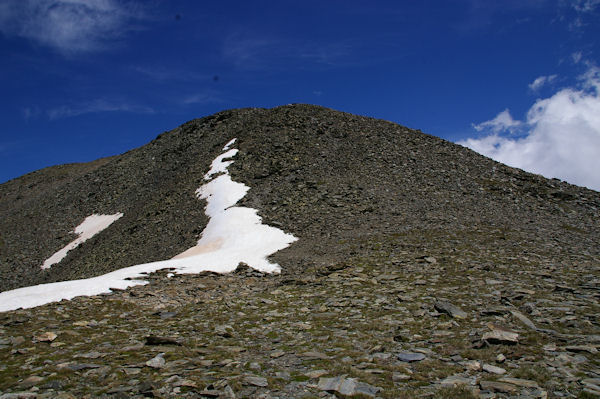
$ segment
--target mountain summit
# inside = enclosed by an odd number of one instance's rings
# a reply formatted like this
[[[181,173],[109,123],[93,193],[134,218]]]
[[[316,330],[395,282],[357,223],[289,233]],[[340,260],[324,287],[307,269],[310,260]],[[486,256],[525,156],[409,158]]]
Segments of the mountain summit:
[[[547,241],[559,235],[562,251],[568,248],[577,253],[594,250],[598,239],[597,211],[600,206],[598,193],[506,167],[464,148],[429,135],[387,122],[347,114],[309,105],[292,105],[270,109],[238,109],[191,121],[172,131],[161,134],[149,144],[120,155],[84,164],[64,165],[43,169],[1,185],[0,232],[2,251],[0,269],[0,289],[4,290],[48,282],[92,277],[137,264],[168,259],[195,245],[208,222],[204,200],[197,198],[196,191],[202,184],[212,161],[226,143],[235,138],[239,152],[230,168],[233,180],[247,184],[251,190],[238,204],[256,208],[267,224],[282,228],[301,239],[289,249],[276,255],[276,261],[284,266],[284,272],[294,273],[343,260],[354,243],[373,235],[424,234],[431,231],[473,232],[479,229],[509,231],[529,241]],[[108,230],[100,232],[47,270],[41,267],[48,258],[75,238],[74,228],[92,214],[123,214]]]
[[[149,322],[145,309],[151,309],[182,337],[171,342],[202,354],[201,364],[215,353],[214,364],[226,360],[221,350],[206,351],[191,333],[191,324],[168,324],[172,315],[204,314],[203,330],[221,341],[234,337],[245,349],[230,356],[237,365],[218,370],[219,380],[173,367],[188,385],[164,385],[164,395],[204,389],[256,397],[277,390],[280,398],[321,391],[390,397],[401,391],[459,392],[466,385],[483,392],[560,392],[585,388],[583,381],[600,377],[597,353],[600,250],[600,193],[507,167],[461,146],[396,124],[310,105],[289,105],[270,109],[249,108],[225,111],[187,123],[128,153],[87,163],[48,167],[0,185],[0,291],[56,282],[98,277],[133,266],[162,261],[170,269],[146,276],[147,286],[124,285],[107,297],[90,297],[7,313],[4,333],[18,336],[21,328],[40,329],[32,315],[56,321],[67,307],[75,318],[107,320],[105,325],[128,330],[133,341],[158,334],[174,334],[159,327],[135,333],[117,320],[135,315],[136,323]],[[205,184],[223,176],[247,188],[219,210],[248,209],[270,231],[281,231],[283,241],[264,262],[281,268],[262,269],[243,259],[228,269],[202,269],[208,271],[239,271],[230,275],[201,274],[184,276],[183,260],[221,247],[221,229],[208,234],[214,216]],[[576,371],[554,364],[552,370],[512,373],[504,383],[484,377],[514,371],[531,362],[556,362],[553,355],[584,353]],[[141,357],[119,367],[107,360],[105,373],[98,377],[98,390],[116,367],[155,371],[145,376],[157,396],[162,358],[153,358],[150,366],[139,365]],[[1,390],[24,386],[14,362],[0,368]],[[66,377],[68,391],[81,393],[78,376]],[[248,236],[228,248],[228,254],[252,240]],[[105,309],[104,316],[90,310],[92,302]],[[578,371],[583,377],[569,380],[565,375]],[[184,361],[169,351],[172,361]],[[255,376],[262,369],[269,379]],[[266,240],[261,234],[253,246]],[[237,302],[250,301],[248,309]]]

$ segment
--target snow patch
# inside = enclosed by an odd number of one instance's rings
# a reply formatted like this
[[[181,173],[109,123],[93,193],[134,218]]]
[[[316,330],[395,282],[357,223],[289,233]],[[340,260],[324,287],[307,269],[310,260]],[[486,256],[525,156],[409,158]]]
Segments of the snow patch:
[[[209,181],[213,175],[218,174],[226,173],[228,166],[234,162],[232,160],[228,161],[224,161],[224,159],[231,158],[237,154],[238,150],[236,149],[231,149],[220,155],[211,163],[211,169],[205,174],[204,179]],[[227,146],[223,148],[225,151],[228,147]]]
[[[117,213],[113,215],[103,215],[93,214],[84,219],[84,221],[74,229],[74,233],[80,236],[52,255],[52,256],[45,260],[41,268],[46,269],[59,262],[65,257],[70,250],[74,249],[84,242],[108,227],[115,221],[122,217],[124,213]]]
[[[223,151],[225,151],[229,150],[231,146],[235,143],[236,139],[237,138],[234,138],[232,139],[224,146]]]
[[[243,207],[233,207],[243,197],[250,188],[241,183],[233,182],[226,168],[234,161],[224,161],[236,154],[237,150],[228,148],[235,142],[234,138],[223,149],[224,153],[217,157],[212,163],[211,168],[205,177],[208,181],[214,174],[221,174],[195,191],[199,198],[207,200],[206,213],[210,219],[197,245],[183,252],[172,259],[127,267],[101,276],[85,279],[52,283],[17,289],[0,293],[0,311],[28,308],[83,295],[90,296],[109,292],[113,289],[124,289],[132,286],[148,284],[143,278],[149,273],[168,268],[175,274],[189,274],[207,271],[225,273],[234,271],[240,262],[244,262],[251,267],[264,272],[280,272],[280,266],[268,261],[267,257],[297,240],[294,236],[276,228],[263,224],[255,209]]]

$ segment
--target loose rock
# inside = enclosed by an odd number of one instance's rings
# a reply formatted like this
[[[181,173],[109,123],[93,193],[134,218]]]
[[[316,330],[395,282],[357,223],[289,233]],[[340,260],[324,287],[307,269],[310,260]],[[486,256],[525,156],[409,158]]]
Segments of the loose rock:
[[[462,310],[456,306],[446,301],[436,301],[434,304],[434,308],[439,312],[447,314],[454,318],[464,319],[468,316],[467,313]]]
[[[518,338],[519,334],[515,332],[499,329],[494,329],[494,330],[484,333],[481,339],[484,343],[491,344],[496,344],[513,345],[518,343]]]
[[[35,340],[39,342],[50,342],[54,341],[57,337],[57,334],[53,332],[46,332],[42,334],[34,337]]]
[[[248,376],[244,377],[244,383],[248,385],[251,385],[259,387],[266,387],[268,386],[268,382],[266,378],[262,377],[254,376]]]
[[[339,392],[341,395],[352,396],[361,394],[370,397],[375,397],[376,395],[381,389],[377,387],[374,387],[368,384],[360,382],[353,378],[336,377],[332,378],[320,378],[317,388],[321,390],[331,392]]]
[[[400,361],[411,363],[412,362],[416,362],[424,360],[426,357],[425,355],[421,353],[405,352],[401,352],[397,356]]]
[[[482,369],[488,373],[497,374],[501,375],[506,373],[506,370],[500,367],[495,366],[487,364],[483,364]]]
[[[504,393],[515,393],[517,390],[514,385],[509,384],[500,382],[492,381],[480,381],[479,384],[482,390]]]
[[[164,353],[161,353],[149,360],[145,363],[147,367],[155,368],[160,369],[158,368],[163,368],[165,365]]]

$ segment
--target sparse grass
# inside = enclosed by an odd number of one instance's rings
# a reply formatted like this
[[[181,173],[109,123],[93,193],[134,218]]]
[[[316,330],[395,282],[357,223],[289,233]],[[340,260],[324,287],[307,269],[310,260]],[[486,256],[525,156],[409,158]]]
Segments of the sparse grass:
[[[532,380],[537,382],[543,384],[548,381],[552,378],[549,372],[543,366],[535,365],[527,365],[519,368],[512,372],[512,375],[517,378]]]
[[[310,379],[308,376],[300,374],[292,374],[291,379],[293,381],[298,382],[302,382],[309,381]]]
[[[413,367],[413,371],[418,375],[420,375],[427,380],[432,381],[438,379],[444,378],[462,371],[462,367],[455,365],[446,363],[439,360],[425,360],[415,364]]]
[[[563,224],[560,226],[564,229],[569,231],[570,232],[574,232],[582,234],[586,234],[588,233],[584,230],[580,228],[567,224]]]
[[[598,395],[596,394],[584,391],[580,391],[577,397],[577,399],[597,399],[598,397]]]
[[[434,394],[433,399],[448,399],[450,398],[455,399],[476,399],[477,397],[469,388],[463,385],[460,385],[455,387],[447,387],[437,390]]]

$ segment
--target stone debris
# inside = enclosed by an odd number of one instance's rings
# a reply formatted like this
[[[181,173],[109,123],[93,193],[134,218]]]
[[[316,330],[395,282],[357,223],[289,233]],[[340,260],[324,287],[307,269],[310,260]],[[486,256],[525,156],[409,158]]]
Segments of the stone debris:
[[[597,354],[598,350],[596,346],[588,345],[569,345],[571,346],[566,346],[565,349],[570,352],[580,353],[581,352],[586,352],[592,354]]]
[[[284,351],[278,350],[280,351],[274,351],[270,353],[270,357],[273,358],[278,358],[283,356],[287,353]]]
[[[427,357],[425,355],[421,353],[406,352],[402,352],[397,355],[397,356],[400,361],[409,363],[414,362],[418,362],[423,360]]]
[[[330,373],[326,370],[314,370],[304,374],[306,375],[306,376],[312,379],[314,378],[318,378],[328,374]]]
[[[164,353],[160,353],[153,358],[149,360],[145,363],[147,365],[146,366],[157,369],[163,368],[165,365]]]
[[[434,307],[438,312],[447,314],[454,318],[464,319],[468,316],[467,313],[462,310],[456,306],[446,301],[437,301],[434,303]]]
[[[600,337],[598,290],[584,288],[577,282],[595,269],[591,263],[580,269],[572,265],[565,275],[553,269],[555,260],[542,267],[534,257],[526,273],[513,273],[511,259],[501,271],[483,259],[457,254],[452,240],[445,235],[434,241],[447,250],[435,253],[436,263],[422,263],[419,237],[403,236],[397,241],[374,241],[369,247],[369,261],[350,257],[343,268],[306,275],[259,275],[249,271],[222,276],[213,274],[176,276],[171,279],[151,277],[149,284],[111,294],[0,314],[0,393],[8,394],[26,391],[40,398],[121,397],[140,399],[145,397],[186,398],[293,398],[345,396],[386,398],[405,397],[446,398],[448,392],[461,392],[479,398],[563,398],[600,393],[600,370],[598,364]],[[439,300],[469,309],[467,318],[441,316]],[[553,290],[559,278],[578,292]],[[35,338],[52,331],[58,337],[44,343]],[[462,261],[474,269],[465,275],[448,271],[464,268]],[[515,308],[537,327],[532,329],[515,313]],[[502,284],[486,284],[485,277],[496,279]],[[524,286],[535,288],[533,293],[522,292]],[[487,244],[489,232],[481,238]],[[412,284],[417,280],[426,282],[422,285]],[[169,312],[177,316],[163,318]]]
[[[215,327],[214,332],[218,335],[224,338],[229,338],[233,337],[233,332],[234,330],[232,326],[228,325],[220,325]]]
[[[44,378],[39,376],[32,376],[25,378],[19,385],[23,388],[30,388],[37,385],[41,382],[44,381]]]
[[[483,364],[482,366],[482,370],[487,372],[489,373],[501,375],[506,373],[506,370],[503,368],[495,366],[488,364]]]
[[[600,378],[588,378],[582,380],[581,383],[584,387],[584,390],[589,393],[595,394],[596,395],[600,395]]]
[[[439,384],[443,386],[448,386],[455,387],[461,385],[474,385],[475,379],[458,375],[456,376],[451,376],[447,377],[441,381],[440,382]]]
[[[488,344],[513,345],[518,343],[519,334],[515,332],[499,328],[492,325],[487,326],[493,329],[492,330],[484,333],[481,339],[484,342]]]
[[[255,376],[248,376],[244,377],[244,383],[255,386],[260,387],[266,387],[269,385],[267,379],[263,377]]]
[[[407,381],[411,379],[411,376],[407,374],[395,372],[393,373],[392,374],[392,380],[397,382],[400,381]]]
[[[475,360],[471,360],[469,361],[463,362],[464,367],[466,370],[473,371],[480,371],[482,367],[480,362]]]
[[[316,359],[327,360],[331,358],[331,357],[319,352],[305,352],[298,355],[300,357],[308,359]]]
[[[506,383],[494,381],[480,381],[479,384],[482,390],[487,391],[505,393],[511,394],[517,392],[517,388],[514,385]]]
[[[34,337],[34,340],[40,342],[52,342],[57,338],[57,334],[53,332],[46,332],[44,333]]]
[[[371,385],[361,382],[354,378],[347,378],[340,376],[341,377],[325,378],[320,378],[318,383],[317,388],[324,391],[333,392],[337,392],[342,395],[348,396],[363,395],[370,397],[375,397],[381,388],[371,386]]]
[[[515,385],[520,387],[531,388],[538,388],[539,386],[537,382],[535,381],[527,380],[518,378],[508,377],[503,377],[498,380],[501,382],[503,382]]]
[[[533,322],[523,314],[522,313],[518,311],[513,309],[514,310],[510,310],[510,313],[524,324],[524,325],[533,330],[537,329]]]

